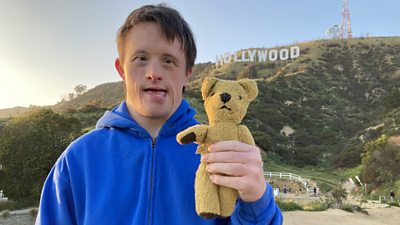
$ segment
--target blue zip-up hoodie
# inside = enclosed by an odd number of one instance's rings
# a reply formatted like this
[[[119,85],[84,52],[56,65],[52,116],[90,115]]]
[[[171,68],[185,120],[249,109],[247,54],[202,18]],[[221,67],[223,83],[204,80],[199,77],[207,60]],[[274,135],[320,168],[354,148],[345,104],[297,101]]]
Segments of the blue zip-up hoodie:
[[[96,129],[82,136],[72,143],[60,157],[52,169],[44,185],[36,224],[48,225],[71,224],[100,225],[104,224],[131,225],[182,225],[257,224],[261,225],[270,224],[282,224],[282,214],[274,202],[270,184],[261,200],[251,203],[247,203],[239,200],[235,211],[231,217],[223,219],[204,220],[195,213],[194,192],[194,183],[195,175],[200,159],[195,153],[196,149],[196,144],[181,145],[176,142],[176,134],[190,126],[199,123],[193,118],[195,112],[184,99],[177,110],[162,127],[157,138],[153,140],[149,133],[132,119],[124,102],[111,111],[107,111],[97,124]]]

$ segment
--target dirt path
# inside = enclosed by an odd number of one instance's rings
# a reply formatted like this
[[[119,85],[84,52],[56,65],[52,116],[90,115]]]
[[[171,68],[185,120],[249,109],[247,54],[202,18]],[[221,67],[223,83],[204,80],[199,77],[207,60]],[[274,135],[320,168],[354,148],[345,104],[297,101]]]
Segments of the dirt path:
[[[283,213],[284,217],[284,225],[348,225],[398,225],[400,220],[400,207],[391,207],[389,208],[381,208],[367,209],[369,214],[367,215],[360,213],[351,213],[338,209],[330,209],[326,211],[318,212],[295,211]]]
[[[33,225],[35,222],[35,218],[28,214],[31,209],[24,209],[22,210],[10,211],[10,216],[6,218],[0,217],[0,225]]]
[[[6,218],[4,218],[0,217],[0,225],[32,225],[35,223],[34,218],[26,214],[24,215],[11,215],[10,217]]]
[[[283,213],[284,219],[284,225],[355,225],[398,225],[400,220],[400,207],[391,207],[389,208],[381,208],[367,209],[369,214],[367,215],[360,213],[351,213],[338,209],[328,209],[327,211],[317,212],[295,211]],[[9,218],[0,218],[0,225],[34,225],[34,218],[28,214],[22,214],[14,211]]]

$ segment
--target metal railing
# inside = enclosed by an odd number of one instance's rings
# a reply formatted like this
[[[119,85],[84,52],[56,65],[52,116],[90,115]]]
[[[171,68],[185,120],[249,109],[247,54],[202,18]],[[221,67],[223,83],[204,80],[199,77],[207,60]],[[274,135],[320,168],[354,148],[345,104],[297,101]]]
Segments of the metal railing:
[[[300,176],[292,173],[278,172],[264,172],[264,176],[267,177],[277,177],[281,179],[284,178],[293,179],[303,184],[306,190],[309,191],[309,187],[308,189],[307,184],[308,184],[306,180]]]

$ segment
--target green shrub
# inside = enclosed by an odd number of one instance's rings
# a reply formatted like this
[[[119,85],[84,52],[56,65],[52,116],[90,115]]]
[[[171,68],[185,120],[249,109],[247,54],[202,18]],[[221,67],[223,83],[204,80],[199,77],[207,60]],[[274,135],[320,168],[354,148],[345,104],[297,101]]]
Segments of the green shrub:
[[[3,218],[7,218],[10,217],[10,211],[8,210],[4,210],[0,212],[0,216]]]
[[[56,113],[50,109],[41,109],[25,115],[11,118],[0,134],[0,159],[3,169],[1,175],[1,187],[9,198],[21,202],[28,198],[39,199],[41,189],[46,178],[52,166],[71,141],[80,134],[82,128],[79,119],[66,116]]]
[[[99,110],[103,111],[98,105],[94,104],[86,104],[82,106],[77,110],[80,112],[86,113],[99,111]]]
[[[400,207],[399,203],[395,202],[391,202],[389,203],[388,204],[388,205],[398,207]]]
[[[38,209],[37,208],[33,208],[29,210],[28,215],[33,218],[37,218],[36,217],[38,213]]]
[[[0,212],[7,210],[11,210],[16,209],[20,206],[19,205],[17,202],[12,201],[8,201],[8,202],[1,203],[0,206]]]
[[[348,194],[346,190],[340,185],[342,184],[337,184],[333,189],[331,194],[335,202],[335,203],[339,204],[343,203],[341,202],[346,199]]]
[[[353,213],[354,211],[354,210],[351,204],[342,204],[340,205],[340,209],[341,209],[345,211]]]
[[[21,201],[17,201],[9,200],[8,202],[0,203],[0,212],[4,210],[10,210],[10,211],[33,207],[37,206],[39,203],[39,199],[27,198],[23,198],[25,199],[21,199]]]
[[[341,204],[340,206],[340,210],[341,209],[348,212],[354,213],[355,211],[358,212],[368,215],[368,212],[364,209],[357,205],[345,204]]]
[[[355,205],[351,206],[353,207],[353,210],[364,214],[368,215],[368,212],[364,209],[360,207],[362,206]]]
[[[303,210],[303,207],[300,205],[292,201],[287,201],[287,202],[280,200],[276,200],[276,202],[279,207],[282,211],[290,211]]]
[[[313,202],[307,203],[304,207],[303,205],[303,210],[306,211],[326,211],[328,207],[326,206],[328,205],[322,202],[316,201]]]

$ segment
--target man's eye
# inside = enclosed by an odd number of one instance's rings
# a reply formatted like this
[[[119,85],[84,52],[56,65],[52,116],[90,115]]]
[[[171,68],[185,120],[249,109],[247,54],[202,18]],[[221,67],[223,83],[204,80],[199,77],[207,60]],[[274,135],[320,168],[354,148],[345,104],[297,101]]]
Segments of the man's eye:
[[[164,64],[170,65],[174,65],[175,63],[175,61],[173,59],[169,58],[165,58],[163,61]]]
[[[143,56],[138,56],[134,58],[134,61],[139,62],[143,62],[147,61],[147,58]]]

